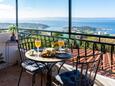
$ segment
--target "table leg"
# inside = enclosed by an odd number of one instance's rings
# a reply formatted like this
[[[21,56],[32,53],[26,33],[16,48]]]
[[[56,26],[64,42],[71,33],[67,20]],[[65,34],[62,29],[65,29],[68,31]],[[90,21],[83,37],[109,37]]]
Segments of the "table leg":
[[[52,86],[52,69],[50,69],[49,71],[48,69],[47,76],[47,81],[46,86]]]
[[[52,86],[52,69],[55,65],[57,62],[53,63],[47,64],[47,79],[46,86]]]

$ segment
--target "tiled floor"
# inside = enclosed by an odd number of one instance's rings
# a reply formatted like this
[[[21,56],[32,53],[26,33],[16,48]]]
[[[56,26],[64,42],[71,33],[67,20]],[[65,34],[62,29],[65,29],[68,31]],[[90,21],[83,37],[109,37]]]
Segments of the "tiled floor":
[[[15,65],[11,67],[10,67],[0,70],[0,86],[17,86],[19,75],[20,67],[16,65]],[[20,83],[20,86],[31,86],[31,78],[32,80],[31,74],[29,74],[25,72],[23,72],[23,76]],[[40,77],[38,74],[36,77],[36,85],[34,86],[40,86]]]
[[[12,66],[4,69],[1,69],[0,72],[0,86],[17,86],[19,76],[20,68],[19,66],[15,65]],[[31,86],[31,83],[32,75],[25,72],[23,72],[23,76],[20,83],[20,86]],[[39,73],[36,77],[36,85],[34,86],[42,86],[40,85],[40,81],[41,79],[40,74]],[[42,76],[44,78],[43,83],[45,84],[46,79],[45,81],[45,76],[46,75]],[[114,73],[113,75],[110,76],[112,76],[115,75]],[[100,73],[103,74],[105,73]],[[100,86],[102,85],[97,85]],[[45,86],[44,84],[43,86]],[[95,86],[97,86],[96,84]]]

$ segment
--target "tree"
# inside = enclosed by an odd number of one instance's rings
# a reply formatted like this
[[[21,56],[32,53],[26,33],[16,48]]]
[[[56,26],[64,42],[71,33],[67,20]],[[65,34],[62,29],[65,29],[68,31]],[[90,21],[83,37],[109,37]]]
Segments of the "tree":
[[[16,37],[15,34],[17,30],[16,26],[14,25],[10,25],[9,27],[9,31],[13,34],[12,35],[10,39],[12,41],[16,41]]]
[[[10,25],[9,27],[9,31],[13,33],[11,34],[16,34],[14,33],[18,30],[17,29],[15,25]]]

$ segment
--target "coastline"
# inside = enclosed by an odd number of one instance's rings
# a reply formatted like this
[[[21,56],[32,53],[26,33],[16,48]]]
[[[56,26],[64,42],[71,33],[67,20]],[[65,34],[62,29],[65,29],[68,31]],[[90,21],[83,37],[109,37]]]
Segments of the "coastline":
[[[102,22],[101,18],[99,23],[98,21],[100,20],[98,19],[96,19],[92,20],[94,19],[90,19],[86,18],[88,19],[84,19],[73,21],[72,22],[72,32],[75,31],[75,32],[79,32],[79,28],[81,28],[81,31],[83,27],[87,28],[88,26],[89,31],[86,32],[89,32],[90,30],[91,33],[95,31],[92,29],[97,29],[95,30],[96,32],[94,33],[101,35],[105,34],[114,35],[115,33],[115,29],[114,31],[115,25],[115,21],[111,20],[111,19],[109,20],[105,19],[108,21],[104,21],[104,18]],[[66,31],[66,32],[68,31],[67,26],[68,28],[68,22],[62,19],[58,19],[60,20],[40,20],[32,21],[28,21],[24,23],[19,23],[19,28],[28,29],[34,29],[43,30],[47,30],[62,31]],[[16,23],[0,23],[0,29],[3,28],[1,29],[5,28],[4,29],[8,28],[9,25],[14,24]],[[83,30],[85,30],[84,28]]]

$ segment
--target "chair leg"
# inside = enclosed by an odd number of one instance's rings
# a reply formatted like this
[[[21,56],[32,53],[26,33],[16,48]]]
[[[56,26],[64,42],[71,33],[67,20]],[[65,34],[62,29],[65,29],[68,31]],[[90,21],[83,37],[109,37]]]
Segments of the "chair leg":
[[[36,85],[35,84],[35,72],[32,76],[32,86]]]
[[[22,74],[23,70],[23,68],[21,68],[21,70],[18,82],[18,86],[19,86]]]
[[[43,78],[43,74],[41,70],[41,86],[42,86],[42,85],[43,81],[42,83]]]

